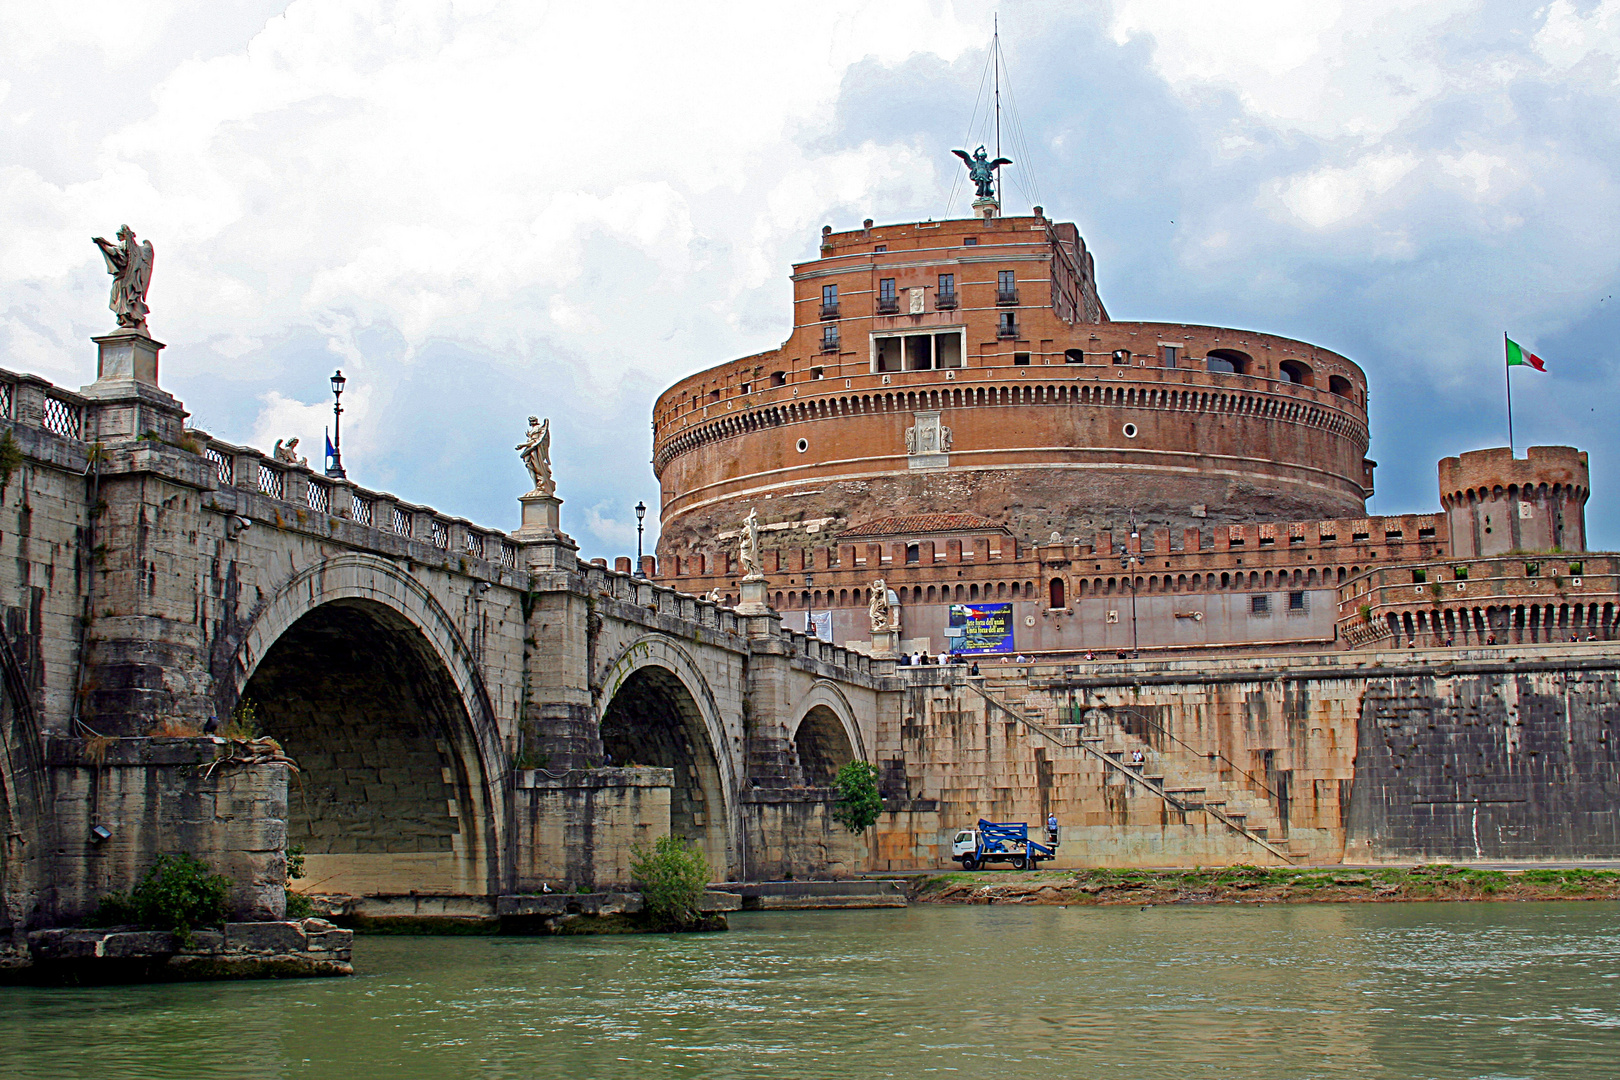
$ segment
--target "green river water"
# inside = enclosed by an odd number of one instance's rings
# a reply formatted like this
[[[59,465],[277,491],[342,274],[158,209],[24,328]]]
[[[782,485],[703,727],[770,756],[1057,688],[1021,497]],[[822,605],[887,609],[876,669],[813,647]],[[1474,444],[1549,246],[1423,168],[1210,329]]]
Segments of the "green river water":
[[[1102,908],[921,906],[902,911],[737,914],[729,934],[555,938],[358,938],[353,979],[0,991],[0,1077],[630,1078],[713,1077],[1245,1078],[1620,1077],[1620,904],[1571,902]]]

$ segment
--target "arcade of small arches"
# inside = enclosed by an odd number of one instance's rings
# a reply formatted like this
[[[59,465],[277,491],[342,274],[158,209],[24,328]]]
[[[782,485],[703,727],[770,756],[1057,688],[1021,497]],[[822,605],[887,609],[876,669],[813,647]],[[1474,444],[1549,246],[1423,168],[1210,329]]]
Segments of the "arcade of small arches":
[[[1272,571],[1232,571],[1169,575],[1136,575],[1135,590],[1140,594],[1181,593],[1204,593],[1223,590],[1300,589],[1336,587],[1363,570],[1359,565]],[[1020,581],[971,582],[942,585],[892,585],[901,603],[914,604],[1036,599],[1038,590],[1035,580]],[[867,605],[871,600],[871,589],[782,590],[774,593],[774,607],[778,610],[815,610]],[[1133,580],[1128,576],[1078,578],[1074,586],[1076,597],[1107,596],[1131,590]],[[1053,583],[1067,581],[1059,576],[1048,583],[1049,591]],[[735,603],[733,595],[724,595],[724,602]]]
[[[1542,483],[1538,485],[1521,485],[1514,484],[1464,489],[1442,494],[1442,506],[1448,510],[1475,506],[1485,502],[1520,501],[1570,500],[1583,505],[1590,492],[1578,485],[1552,484]]]
[[[1451,606],[1384,613],[1383,622],[1388,635],[1397,642],[1431,646],[1552,643],[1576,640],[1614,640],[1618,629],[1616,604],[1612,603]]]
[[[1213,389],[1183,389],[1097,383],[1012,383],[817,397],[753,409],[712,421],[668,439],[655,452],[655,472],[680,454],[706,444],[768,428],[823,419],[890,412],[1014,406],[1081,406],[1209,413],[1255,417],[1314,428],[1364,443],[1369,435],[1364,424],[1348,413],[1265,393],[1236,393]]]

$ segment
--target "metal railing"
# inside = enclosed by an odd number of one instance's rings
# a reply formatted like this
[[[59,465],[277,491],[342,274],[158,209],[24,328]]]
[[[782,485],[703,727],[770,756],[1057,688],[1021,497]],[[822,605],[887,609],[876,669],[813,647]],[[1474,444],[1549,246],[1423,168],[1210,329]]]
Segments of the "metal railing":
[[[431,542],[433,546],[441,549],[448,550],[449,544],[449,535],[445,523],[436,520],[432,522],[431,537]]]
[[[203,449],[203,456],[208,460],[213,463],[219,483],[223,486],[231,486],[234,482],[234,464],[233,459],[211,445],[205,445]]]
[[[306,489],[306,502],[310,508],[318,513],[330,513],[330,491],[325,485],[315,482],[310,482]]]
[[[936,294],[935,303],[936,310],[952,310],[956,309],[958,305],[957,293],[954,291],[947,291]]]
[[[996,299],[997,305],[1017,305],[1019,302],[1019,294],[1017,289],[1005,290],[998,289]]]
[[[0,382],[0,415],[9,418],[13,416],[14,386],[8,382]]]
[[[1019,338],[1019,325],[1015,322],[998,324],[997,335],[998,340],[1013,340]]]
[[[891,296],[880,296],[877,300],[877,310],[879,314],[894,314],[898,312],[899,308],[899,302],[897,297]]]
[[[392,509],[391,520],[391,528],[394,533],[404,537],[410,537],[412,533],[412,523],[410,515],[397,506]]]
[[[277,499],[284,499],[284,478],[282,473],[261,461],[258,467],[258,474],[257,479],[259,490],[266,496]]]
[[[466,553],[478,558],[484,558],[484,539],[482,535],[468,530],[465,535],[464,546]]]
[[[822,304],[820,308],[820,318],[825,319],[831,319],[838,318],[840,314],[840,308],[839,303],[835,302],[830,304]]]
[[[83,427],[83,407],[47,393],[44,401],[43,416],[43,426],[53,433],[66,438],[81,439]]]
[[[362,525],[371,526],[373,521],[372,503],[351,492],[351,503],[350,516],[352,520]]]
[[[512,568],[516,566],[516,553],[513,545],[503,541],[498,544],[497,563],[503,567]]]

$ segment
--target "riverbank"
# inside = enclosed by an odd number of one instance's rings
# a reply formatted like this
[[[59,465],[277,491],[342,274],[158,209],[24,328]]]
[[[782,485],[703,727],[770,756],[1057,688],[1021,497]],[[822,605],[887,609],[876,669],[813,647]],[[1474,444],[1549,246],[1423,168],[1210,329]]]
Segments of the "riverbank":
[[[1095,869],[1021,872],[956,872],[914,879],[910,899],[915,903],[962,904],[1136,905],[1176,904],[1452,901],[1620,900],[1620,871],[1603,869],[1542,869],[1504,870],[1435,865],[1431,866],[1371,868],[1331,867],[1306,868],[1242,866],[1185,870]]]

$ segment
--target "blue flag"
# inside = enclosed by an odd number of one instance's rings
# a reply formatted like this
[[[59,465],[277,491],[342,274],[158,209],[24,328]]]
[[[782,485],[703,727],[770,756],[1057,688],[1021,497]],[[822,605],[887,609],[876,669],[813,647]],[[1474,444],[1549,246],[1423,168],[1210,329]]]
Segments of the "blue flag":
[[[325,439],[325,449],[326,463],[329,468],[336,456],[336,450],[331,440],[330,433],[328,429]]]

